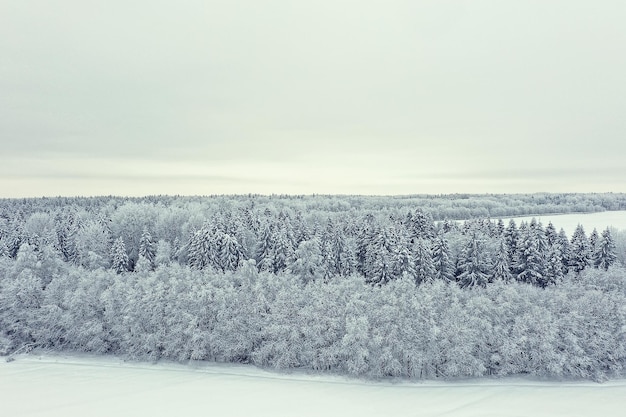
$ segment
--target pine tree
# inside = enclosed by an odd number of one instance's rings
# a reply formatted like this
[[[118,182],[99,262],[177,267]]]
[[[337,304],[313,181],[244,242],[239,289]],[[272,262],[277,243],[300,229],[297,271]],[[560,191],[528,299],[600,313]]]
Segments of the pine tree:
[[[111,267],[114,271],[115,270],[118,274],[129,271],[129,260],[125,245],[122,237],[118,237],[114,242],[112,246],[111,253],[112,264]]]
[[[610,229],[607,227],[602,233],[597,245],[597,247],[593,259],[595,268],[600,268],[606,270],[612,265],[614,264],[617,259],[616,250],[616,246],[611,234]]]

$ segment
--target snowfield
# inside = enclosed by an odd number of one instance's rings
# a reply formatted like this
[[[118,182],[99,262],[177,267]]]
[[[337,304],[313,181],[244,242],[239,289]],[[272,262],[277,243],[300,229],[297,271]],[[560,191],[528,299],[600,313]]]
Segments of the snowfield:
[[[421,382],[417,383],[367,382],[332,376],[301,373],[283,374],[270,372],[249,366],[204,363],[185,365],[167,363],[151,364],[125,362],[117,358],[77,355],[19,355],[14,362],[0,361],[0,415],[13,417],[24,416],[68,417],[77,416],[221,416],[272,416],[466,416],[531,417],[623,416],[626,409],[626,380],[613,381],[601,384],[586,382],[547,382],[513,378],[469,380],[450,382]]]

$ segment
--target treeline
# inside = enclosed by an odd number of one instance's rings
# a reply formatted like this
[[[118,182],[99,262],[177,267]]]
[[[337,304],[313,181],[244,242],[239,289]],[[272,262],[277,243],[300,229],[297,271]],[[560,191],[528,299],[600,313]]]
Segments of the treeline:
[[[344,209],[326,210],[331,197],[319,197],[321,210],[304,205],[314,197],[298,198],[246,196],[199,199],[153,197],[155,201],[108,199],[50,200],[5,200],[0,221],[0,353],[8,354],[29,346],[127,355],[131,358],[234,361],[281,368],[306,368],[374,377],[391,376],[418,378],[523,374],[601,379],[621,374],[624,366],[625,288],[624,260],[611,230],[585,232],[581,225],[571,236],[534,220],[518,224],[485,218],[435,221],[429,212],[417,207],[374,210],[355,207],[349,197],[335,199]]]
[[[609,229],[587,235],[581,225],[570,239],[562,229],[558,233],[551,223],[545,227],[536,220],[518,225],[512,220],[506,224],[502,220],[470,219],[462,223],[446,220],[438,222],[420,208],[390,214],[366,210],[341,211],[333,214],[274,207],[270,205],[257,206],[253,197],[240,204],[219,200],[214,205],[192,204],[185,206],[128,202],[116,207],[113,203],[95,211],[54,205],[46,211],[18,212],[0,218],[0,255],[15,259],[21,250],[32,250],[41,262],[48,263],[53,259],[90,270],[111,269],[119,273],[150,270],[175,262],[199,270],[207,269],[222,273],[235,271],[246,261],[255,259],[258,270],[275,274],[290,272],[305,281],[360,275],[369,283],[381,284],[404,277],[412,278],[417,284],[438,279],[459,283],[463,287],[482,286],[498,280],[526,282],[544,287],[559,282],[571,271],[578,273],[590,266],[605,269],[619,261],[614,237]]]
[[[254,261],[245,262],[237,272],[220,273],[173,264],[148,271],[119,274],[112,270],[88,270],[63,263],[42,266],[34,254],[22,251],[17,259],[0,258],[0,349],[7,353],[24,346],[120,355],[139,360],[201,360],[247,363],[280,369],[307,369],[368,377],[445,378],[491,375],[500,376],[522,374],[556,378],[585,378],[600,380],[624,375],[626,360],[626,271],[620,268],[588,269],[557,286],[543,288],[521,283],[496,283],[467,290],[441,280],[419,285],[405,277],[382,286],[370,285],[357,275],[327,281],[317,280],[304,283],[297,275],[258,272]],[[54,271],[52,280],[47,279],[49,271]]]
[[[284,211],[316,212],[322,215],[351,211],[369,211],[383,213],[387,216],[405,213],[418,207],[435,220],[456,219],[513,217],[537,215],[594,212],[617,210],[626,210],[626,194],[622,193],[535,193],[531,194],[455,194],[387,196],[335,195],[258,195],[174,196],[121,197],[112,196],[92,197],[48,197],[40,198],[0,199],[0,217],[10,217],[16,213],[26,215],[38,212],[48,212],[67,209],[71,207],[92,213],[109,212],[127,203],[155,205],[209,212],[217,206],[269,208],[273,210]]]

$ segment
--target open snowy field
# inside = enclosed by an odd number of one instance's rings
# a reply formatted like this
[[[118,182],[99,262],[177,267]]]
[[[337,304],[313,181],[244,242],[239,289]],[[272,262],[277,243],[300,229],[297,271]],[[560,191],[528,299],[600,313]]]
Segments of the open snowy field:
[[[338,377],[301,374],[278,374],[243,365],[200,364],[196,365],[162,364],[153,365],[124,362],[117,358],[32,354],[18,357],[14,362],[0,362],[0,415],[13,417],[24,416],[68,417],[77,416],[252,416],[450,416],[530,416],[534,417],[623,416],[626,409],[626,381],[614,381],[601,384],[586,382],[540,382],[521,379],[487,379],[450,382],[397,383],[385,382],[364,382]]]
[[[562,227],[570,238],[578,224],[582,224],[587,234],[591,233],[595,227],[600,234],[606,227],[611,227],[620,230],[626,230],[626,211],[621,211],[610,211],[594,213],[580,213],[553,215],[542,215],[519,217],[513,217],[518,226],[521,221],[525,221],[529,222],[533,217],[542,222],[544,228],[551,221],[558,232]],[[511,218],[503,218],[506,226]]]

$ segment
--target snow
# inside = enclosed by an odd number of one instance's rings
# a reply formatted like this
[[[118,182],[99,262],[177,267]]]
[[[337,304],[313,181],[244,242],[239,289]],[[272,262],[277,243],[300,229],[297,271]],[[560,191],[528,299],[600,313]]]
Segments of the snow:
[[[169,363],[150,364],[125,362],[117,358],[77,355],[19,355],[14,362],[0,362],[0,415],[16,417],[23,416],[69,417],[76,416],[232,416],[360,416],[531,416],[536,417],[623,416],[626,409],[626,380],[613,381],[601,384],[586,382],[551,382],[520,379],[486,379],[449,382],[369,382],[333,376],[301,373],[282,374],[265,371],[250,366],[204,363],[182,365]]]
[[[594,213],[580,213],[566,214],[542,215],[519,217],[513,217],[517,225],[522,221],[530,222],[532,218],[535,218],[542,223],[545,228],[551,221],[558,232],[562,227],[570,238],[578,224],[582,224],[587,235],[589,235],[595,227],[600,234],[607,227],[611,227],[620,230],[626,230],[626,211],[621,211],[610,211]],[[506,227],[511,217],[503,217]]]

